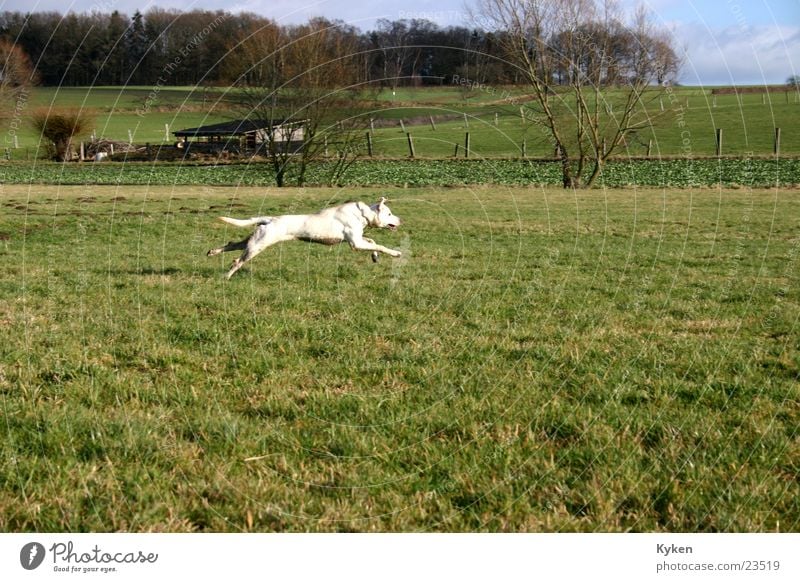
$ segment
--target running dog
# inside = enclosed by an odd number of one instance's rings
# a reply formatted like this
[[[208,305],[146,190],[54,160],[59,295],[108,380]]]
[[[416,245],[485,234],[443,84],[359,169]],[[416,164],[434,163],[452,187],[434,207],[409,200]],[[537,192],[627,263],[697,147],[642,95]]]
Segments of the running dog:
[[[329,245],[347,242],[353,250],[372,251],[373,261],[377,261],[378,253],[384,253],[396,258],[401,256],[401,252],[377,244],[372,240],[363,236],[365,227],[396,229],[401,223],[399,217],[395,216],[385,203],[386,199],[382,197],[379,202],[370,206],[362,202],[352,202],[325,209],[315,214],[303,215],[286,215],[274,217],[266,216],[243,219],[220,217],[222,221],[235,226],[244,227],[257,225],[255,231],[247,238],[238,242],[230,242],[226,245],[208,251],[207,256],[214,256],[224,252],[242,250],[241,256],[235,260],[226,276],[229,280],[243,265],[269,246],[285,241],[298,240]]]

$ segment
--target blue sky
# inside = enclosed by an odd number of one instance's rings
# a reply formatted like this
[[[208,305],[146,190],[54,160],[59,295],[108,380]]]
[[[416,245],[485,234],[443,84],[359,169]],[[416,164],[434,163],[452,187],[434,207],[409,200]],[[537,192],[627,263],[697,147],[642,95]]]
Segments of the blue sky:
[[[685,58],[681,82],[690,85],[749,84],[783,83],[789,75],[800,74],[800,0],[648,0],[642,3],[650,9],[657,20],[672,31]],[[426,18],[441,25],[469,24],[467,9],[471,0],[374,0],[368,5],[346,0],[199,0],[184,2],[177,0],[83,0],[0,0],[0,10],[78,12],[119,10],[131,14],[137,9],[144,11],[151,6],[186,10],[191,8],[222,9],[234,12],[247,11],[265,15],[282,22],[301,22],[312,16],[320,15],[347,21],[365,30],[372,27],[377,19]],[[622,0],[622,6],[632,7],[639,3],[634,0]]]

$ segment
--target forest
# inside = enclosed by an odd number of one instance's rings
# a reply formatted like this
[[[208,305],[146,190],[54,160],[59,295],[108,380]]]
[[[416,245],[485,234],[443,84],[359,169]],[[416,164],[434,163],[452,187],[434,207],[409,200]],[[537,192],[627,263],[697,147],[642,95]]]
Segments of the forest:
[[[24,50],[37,70],[40,84],[47,86],[127,85],[231,85],[242,79],[251,70],[248,47],[258,36],[276,28],[289,35],[302,25],[278,26],[273,20],[254,14],[196,10],[184,12],[154,8],[143,14],[137,11],[131,16],[118,12],[104,13],[0,12],[0,38]],[[485,81],[513,80],[513,74],[498,64],[489,64],[496,52],[494,34],[464,27],[440,27],[427,20],[380,20],[374,30],[363,32],[343,22],[314,19],[313,28],[331,27],[351,45],[355,43],[361,54],[364,74],[372,80],[389,79],[398,84],[442,84],[444,76],[456,74],[468,76],[480,67]]]
[[[359,81],[389,86],[442,85],[454,76],[494,84],[516,84],[523,81],[518,70],[504,59],[503,45],[507,32],[457,26],[442,27],[425,19],[378,20],[373,30],[362,31],[344,22],[316,18],[303,25],[280,25],[268,18],[256,14],[198,10],[182,11],[153,8],[143,13],[137,11],[131,16],[115,11],[110,13],[0,12],[0,41],[23,50],[31,62],[39,83],[45,86],[152,85],[188,85],[227,86],[257,82],[260,60],[271,55],[258,52],[264,37],[274,37],[287,44],[309,32],[325,30],[330,41],[349,48],[359,70]],[[630,39],[621,26],[615,33],[614,50],[624,50]],[[666,60],[665,73],[677,70],[677,60],[672,53]],[[555,84],[568,82],[563,70],[554,80]],[[556,51],[560,40],[552,38]],[[669,42],[660,43],[669,52]]]

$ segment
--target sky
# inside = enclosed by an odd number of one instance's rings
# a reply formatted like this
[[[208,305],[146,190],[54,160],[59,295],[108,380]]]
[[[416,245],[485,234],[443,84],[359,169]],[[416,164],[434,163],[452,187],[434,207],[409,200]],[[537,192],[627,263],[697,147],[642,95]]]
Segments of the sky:
[[[632,8],[640,2],[650,9],[656,21],[673,33],[679,50],[684,58],[684,66],[679,81],[684,85],[783,84],[790,75],[800,75],[800,0],[621,0],[624,7]],[[419,18],[428,19],[441,26],[471,24],[468,8],[475,0],[372,0],[368,5],[351,0],[158,0],[0,0],[0,11],[110,12],[116,10],[130,15],[137,9],[144,12],[150,7],[172,8],[181,10],[202,9],[257,13],[284,23],[300,23],[315,15],[343,20],[363,30],[370,30],[381,17],[392,20]]]

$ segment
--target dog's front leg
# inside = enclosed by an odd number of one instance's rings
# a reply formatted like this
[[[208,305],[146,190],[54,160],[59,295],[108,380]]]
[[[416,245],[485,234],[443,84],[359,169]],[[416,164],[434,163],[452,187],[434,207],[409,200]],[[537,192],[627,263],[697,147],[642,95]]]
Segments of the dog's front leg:
[[[375,243],[369,239],[358,238],[350,241],[350,245],[353,250],[375,251],[390,255],[391,256],[397,258],[402,256],[401,251],[388,248]]]

